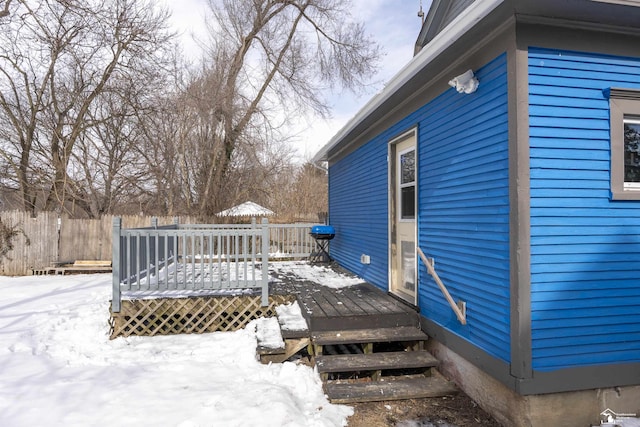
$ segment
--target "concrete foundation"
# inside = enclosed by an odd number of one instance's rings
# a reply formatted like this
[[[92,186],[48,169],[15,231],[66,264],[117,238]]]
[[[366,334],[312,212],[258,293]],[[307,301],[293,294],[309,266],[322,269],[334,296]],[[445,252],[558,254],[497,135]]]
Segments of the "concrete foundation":
[[[505,427],[587,427],[600,424],[600,413],[608,408],[617,413],[640,414],[640,386],[578,391],[540,395],[522,396],[487,374],[457,354],[432,338],[428,343],[428,349],[440,362],[439,371],[453,381],[468,395]]]

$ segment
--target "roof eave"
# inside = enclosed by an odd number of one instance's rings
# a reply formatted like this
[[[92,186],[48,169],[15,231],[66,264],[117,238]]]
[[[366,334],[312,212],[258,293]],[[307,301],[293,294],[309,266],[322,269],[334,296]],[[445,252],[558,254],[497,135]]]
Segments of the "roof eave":
[[[353,118],[349,120],[313,158],[312,162],[324,161],[328,160],[329,152],[349,136],[353,130],[369,116],[384,104],[392,95],[406,84],[422,70],[469,30],[493,11],[497,7],[505,0],[483,0],[472,4],[432,40],[404,67],[385,85],[384,89],[368,101]]]

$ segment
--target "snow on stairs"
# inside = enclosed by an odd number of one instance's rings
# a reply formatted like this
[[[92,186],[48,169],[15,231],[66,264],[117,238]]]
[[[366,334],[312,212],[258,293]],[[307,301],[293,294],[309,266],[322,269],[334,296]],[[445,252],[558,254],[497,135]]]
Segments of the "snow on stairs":
[[[277,317],[268,319],[260,319],[257,323],[257,352],[262,363],[282,363],[308,347],[310,343],[309,332],[305,320],[300,313],[299,306],[296,304],[276,307]]]
[[[457,393],[457,389],[436,371],[437,360],[424,350],[424,342],[429,338],[420,329],[409,326],[383,328],[314,332],[311,337],[316,366],[324,382],[324,390],[332,403],[347,403],[433,397]]]

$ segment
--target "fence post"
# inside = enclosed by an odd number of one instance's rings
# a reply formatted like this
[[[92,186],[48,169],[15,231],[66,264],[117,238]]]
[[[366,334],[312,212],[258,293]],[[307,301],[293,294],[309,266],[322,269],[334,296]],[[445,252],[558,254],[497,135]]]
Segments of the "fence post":
[[[262,288],[262,296],[261,305],[264,307],[268,306],[269,302],[268,282],[269,276],[269,245],[270,247],[269,236],[270,238],[268,219],[263,217],[262,222],[262,234],[261,238],[262,242]]]
[[[121,306],[120,277],[120,241],[121,221],[121,217],[114,217],[112,227],[112,294],[112,313],[120,312]]]
[[[157,229],[158,225],[158,218],[156,217],[152,217],[151,220],[151,224],[150,224],[152,228]]]

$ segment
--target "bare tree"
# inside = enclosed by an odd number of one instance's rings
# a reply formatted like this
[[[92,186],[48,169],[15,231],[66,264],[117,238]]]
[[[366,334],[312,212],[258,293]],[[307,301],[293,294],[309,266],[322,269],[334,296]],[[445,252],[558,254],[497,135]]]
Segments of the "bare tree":
[[[199,139],[200,155],[193,170],[197,177],[197,200],[201,212],[212,213],[221,208],[219,203],[239,146],[255,142],[255,137],[265,129],[276,131],[287,124],[291,117],[307,113],[328,115],[328,105],[323,96],[325,89],[338,86],[354,90],[361,88],[374,72],[379,54],[378,46],[367,37],[361,24],[354,21],[349,14],[350,2],[342,0],[209,0],[212,15],[209,25],[210,39],[207,43],[208,51],[201,77],[193,84],[199,97],[197,104],[198,116],[202,123]]]
[[[87,202],[88,189],[72,174],[86,167],[74,163],[72,159],[87,160],[88,146],[84,145],[77,153],[78,141],[88,142],[97,125],[105,122],[105,115],[96,116],[101,95],[120,90],[115,81],[147,81],[139,78],[145,70],[160,69],[162,57],[158,50],[172,37],[165,28],[167,13],[154,8],[152,0],[125,0],[72,2],[64,0],[17,0],[16,5],[0,27],[0,35],[3,39],[0,50],[0,156],[14,174],[6,180],[20,190],[25,210],[35,213],[40,196],[42,209],[64,209],[67,202]],[[92,149],[103,149],[94,144]]]
[[[136,147],[135,153],[147,164],[146,172],[152,188],[142,188],[140,204],[145,206],[146,210],[157,213],[164,213],[168,215],[195,214],[192,164],[198,156],[198,151],[193,149],[193,142],[198,130],[197,120],[193,110],[185,99],[184,93],[175,93],[156,97],[155,102],[156,107],[154,113],[140,117],[138,122],[141,138]],[[175,85],[182,91],[182,82],[176,81]]]
[[[9,12],[10,5],[12,0],[2,0],[4,1],[0,2],[0,5],[2,5],[2,9],[0,11],[0,18],[2,18],[10,15],[10,10]]]
[[[328,209],[328,176],[327,171],[311,163],[307,162],[300,167],[297,174],[294,188],[292,205],[296,207],[298,214],[306,214],[307,218],[313,215],[317,216],[322,213],[326,213]]]
[[[277,177],[278,183],[277,190],[272,193],[272,201],[271,205],[281,219],[285,221],[320,221],[320,214],[327,213],[328,205],[328,182],[327,171],[307,161],[302,165],[292,165],[288,168],[282,170]]]
[[[292,166],[294,153],[288,144],[281,143],[281,138],[262,140],[256,135],[252,141],[239,144],[234,153],[232,163],[228,175],[229,179],[225,180],[223,184],[224,193],[228,196],[222,201],[229,207],[250,200],[274,210],[277,206],[274,195],[286,190],[286,182],[281,179]],[[266,136],[271,134],[265,130]]]
[[[200,215],[204,219],[210,219],[215,211],[205,212],[200,210],[197,201],[206,177],[205,158],[210,158],[213,148],[210,114],[211,109],[207,102],[207,93],[195,82],[191,81],[184,92],[157,102],[159,108],[155,115],[147,115],[144,122],[144,143],[137,146],[141,148],[139,154],[150,165],[149,174],[153,179],[156,194],[149,193],[154,211],[160,210],[171,215],[180,214]],[[268,126],[261,129],[251,127],[243,136],[242,143],[238,144],[228,165],[225,179],[219,183],[215,206],[229,206],[250,200],[269,206],[272,191],[278,187],[277,176],[292,163],[293,151],[289,145],[281,143],[287,139]]]
[[[142,101],[142,93],[148,86],[139,87],[140,80],[125,80],[117,79],[110,86],[114,89],[102,93],[87,114],[87,123],[92,124],[81,135],[76,142],[67,169],[67,191],[71,200],[89,216],[97,218],[106,213],[110,213],[137,196],[140,188],[144,186],[148,166],[138,154],[136,149],[141,137],[138,117],[154,113],[153,109]]]
[[[9,12],[1,17],[0,36],[8,42],[0,44],[0,185],[19,190],[24,208],[34,214],[39,209],[78,209],[90,216],[136,208],[156,213],[209,215],[249,198],[267,205],[274,203],[273,190],[281,188],[284,177],[292,183],[291,152],[282,144],[288,137],[288,125],[302,114],[328,115],[325,90],[337,86],[354,90],[361,88],[373,72],[378,58],[378,47],[365,36],[362,25],[353,21],[348,13],[350,3],[337,0],[211,0],[210,36],[206,58],[199,69],[187,74],[166,47],[171,35],[165,30],[166,13],[154,9],[152,0],[90,0],[86,3],[63,0],[0,0],[0,9]],[[171,76],[173,83],[161,86]]]

